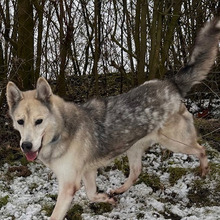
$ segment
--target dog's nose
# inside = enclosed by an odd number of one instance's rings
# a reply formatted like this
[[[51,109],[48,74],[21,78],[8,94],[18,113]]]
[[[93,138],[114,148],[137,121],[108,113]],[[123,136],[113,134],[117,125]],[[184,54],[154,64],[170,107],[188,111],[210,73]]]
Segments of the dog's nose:
[[[32,148],[32,143],[30,142],[26,141],[22,143],[21,147],[25,153],[26,152],[27,152],[31,150]]]

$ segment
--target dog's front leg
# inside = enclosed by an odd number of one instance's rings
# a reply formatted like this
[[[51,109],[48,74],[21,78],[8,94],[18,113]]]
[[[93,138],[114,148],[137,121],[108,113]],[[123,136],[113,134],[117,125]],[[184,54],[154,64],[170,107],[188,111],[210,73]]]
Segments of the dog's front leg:
[[[52,214],[50,218],[50,220],[63,220],[71,204],[71,202],[76,191],[80,188],[80,184],[76,184],[75,182],[63,182],[59,183],[59,191],[57,201],[54,209]]]
[[[94,170],[90,170],[85,173],[83,177],[83,181],[85,186],[88,198],[93,202],[106,202],[111,204],[115,204],[116,202],[114,198],[110,198],[109,195],[108,195],[104,193],[99,193],[97,192],[96,183],[96,174],[97,170],[95,168]]]

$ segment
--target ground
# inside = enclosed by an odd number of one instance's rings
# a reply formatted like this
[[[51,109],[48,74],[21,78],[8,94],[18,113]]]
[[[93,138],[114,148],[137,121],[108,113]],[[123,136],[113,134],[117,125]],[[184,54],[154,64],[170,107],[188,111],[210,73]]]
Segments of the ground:
[[[79,219],[95,219],[99,220],[110,219],[147,219],[152,220],[156,219],[189,220],[215,220],[219,219],[220,213],[220,185],[219,181],[220,175],[220,154],[208,144],[204,143],[209,153],[209,161],[211,170],[207,177],[204,179],[199,176],[199,163],[196,157],[181,154],[177,154],[169,152],[157,145],[152,147],[143,157],[143,171],[137,183],[127,192],[121,195],[117,196],[118,204],[114,206],[102,203],[96,204],[89,202],[86,196],[84,186],[79,190],[75,196],[70,210],[67,216],[66,220]],[[57,182],[55,177],[50,170],[43,165],[38,163],[27,163],[22,158],[12,163],[3,163],[0,170],[0,213],[1,219],[8,220],[39,220],[48,219],[55,204],[58,188]],[[120,186],[125,179],[128,173],[128,163],[126,157],[122,156],[109,166],[105,168],[100,169],[98,173],[97,184],[100,191],[108,191],[112,188]]]
[[[123,194],[116,197],[118,202],[115,206],[103,203],[90,203],[86,196],[84,186],[76,193],[70,209],[66,217],[67,220],[96,220],[119,219],[133,220],[137,219],[154,220],[158,219],[185,220],[215,220],[219,219],[220,213],[220,137],[219,105],[220,101],[218,98],[210,110],[210,104],[206,109],[206,104],[203,105],[204,109],[191,101],[187,101],[186,104],[195,117],[195,123],[199,133],[199,141],[206,147],[210,166],[210,172],[206,178],[201,178],[198,169],[199,163],[197,157],[173,153],[162,148],[158,145],[153,146],[143,157],[143,170],[136,184],[128,191]],[[28,163],[20,151],[19,146],[19,135],[13,130],[11,121],[7,112],[7,108],[5,105],[0,113],[0,191],[0,220],[41,220],[48,219],[54,207],[58,191],[58,187],[56,178],[52,172],[42,164],[36,162]],[[121,158],[117,159],[110,165],[98,171],[97,184],[99,191],[108,191],[121,185],[127,177],[129,171],[127,158],[124,154]],[[203,109],[208,110],[208,117],[206,111]],[[209,103],[207,100],[203,103]],[[107,91],[106,95],[111,92]]]

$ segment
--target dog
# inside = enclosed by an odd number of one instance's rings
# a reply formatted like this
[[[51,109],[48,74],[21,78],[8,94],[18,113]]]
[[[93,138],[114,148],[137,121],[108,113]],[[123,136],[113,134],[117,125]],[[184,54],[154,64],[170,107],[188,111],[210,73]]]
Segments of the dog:
[[[204,147],[198,144],[196,131],[193,122],[193,117],[187,110],[182,100],[193,85],[198,83],[206,77],[216,59],[220,33],[220,19],[214,19],[203,27],[199,33],[194,48],[187,64],[176,74],[169,79],[148,81],[124,94],[105,98],[94,98],[84,104],[80,105],[65,101],[61,98],[53,94],[51,87],[44,78],[39,77],[35,90],[22,92],[13,82],[8,82],[7,89],[7,101],[14,128],[20,132],[21,139],[20,143],[21,149],[29,161],[40,160],[54,172],[58,180],[59,190],[56,204],[50,219],[55,220],[63,220],[75,193],[80,188],[82,180],[89,199],[94,202],[104,202],[115,204],[115,199],[107,194],[97,192],[95,180],[98,167],[106,165],[116,157],[126,152],[129,161],[130,175],[122,186],[111,191],[113,195],[122,193],[129,189],[136,181],[142,169],[141,161],[143,153],[154,143],[159,143],[171,151],[194,155],[199,157],[202,177],[206,175],[209,169],[207,157]]]

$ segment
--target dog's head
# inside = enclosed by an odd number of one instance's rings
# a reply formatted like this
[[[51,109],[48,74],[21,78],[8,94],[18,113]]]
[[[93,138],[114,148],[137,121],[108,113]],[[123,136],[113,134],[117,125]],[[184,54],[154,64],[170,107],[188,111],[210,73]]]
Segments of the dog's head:
[[[24,92],[20,91],[16,85],[12,82],[9,82],[7,86],[7,101],[9,106],[9,110],[11,117],[13,121],[14,128],[20,132],[21,138],[20,145],[22,150],[25,154],[28,160],[32,161],[36,159],[42,147],[43,141],[45,138],[45,134],[47,131],[49,126],[51,127],[54,121],[55,121],[50,111],[52,92],[51,88],[48,83],[44,78],[39,78],[37,84],[36,90],[33,90]],[[53,134],[50,135],[53,136]]]

